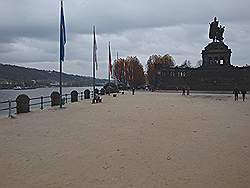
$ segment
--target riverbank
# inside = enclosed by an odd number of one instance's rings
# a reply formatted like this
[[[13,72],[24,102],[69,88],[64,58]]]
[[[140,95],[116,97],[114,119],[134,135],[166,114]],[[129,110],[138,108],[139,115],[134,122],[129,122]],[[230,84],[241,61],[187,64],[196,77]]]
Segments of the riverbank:
[[[35,187],[115,187],[208,187],[250,187],[250,135],[250,101],[242,102],[243,101],[234,102],[232,95],[203,95],[183,96],[179,94],[163,93],[149,93],[137,92],[135,96],[127,93],[116,98],[105,96],[102,104],[93,105],[89,103],[81,102],[67,105],[64,109],[55,108],[18,115],[15,119],[0,119],[0,187],[28,188]]]

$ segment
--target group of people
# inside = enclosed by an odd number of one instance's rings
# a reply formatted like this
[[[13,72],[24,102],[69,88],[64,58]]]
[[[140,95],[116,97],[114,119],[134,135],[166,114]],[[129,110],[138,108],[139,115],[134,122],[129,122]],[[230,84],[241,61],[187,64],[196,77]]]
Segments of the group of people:
[[[238,101],[238,97],[241,92],[242,96],[242,100],[245,101],[245,97],[247,92],[246,89],[243,89],[239,90],[236,86],[233,91],[234,95],[235,101]]]
[[[245,101],[246,97],[246,93],[247,93],[246,89],[243,89],[239,90],[236,86],[233,91],[234,95],[235,102],[236,101],[238,101],[239,95],[240,94],[242,94],[242,100]],[[190,95],[190,87],[182,87],[182,95]],[[132,90],[132,95],[136,94],[135,93],[135,89],[134,87],[130,90]],[[175,89],[178,90],[178,88]]]
[[[184,94],[190,95],[190,87],[185,87],[187,88],[183,87],[182,90],[182,95],[186,95]]]

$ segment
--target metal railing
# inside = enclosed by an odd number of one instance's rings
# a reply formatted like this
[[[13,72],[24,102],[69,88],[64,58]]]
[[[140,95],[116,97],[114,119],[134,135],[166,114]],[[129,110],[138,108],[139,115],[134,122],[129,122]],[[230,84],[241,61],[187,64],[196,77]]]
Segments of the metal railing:
[[[12,106],[12,103],[16,103],[16,100],[12,100],[10,99],[7,101],[0,102],[0,104],[8,104],[8,106],[9,107],[0,109],[0,111],[7,111],[8,109],[8,117],[11,117],[11,114],[13,109],[16,109],[16,106]]]
[[[32,107],[40,106],[41,111],[42,110],[46,107],[44,106],[51,106],[48,104],[51,104],[51,96],[42,96],[40,97],[36,97],[30,98],[30,101],[29,106]],[[4,111],[8,111],[8,117],[12,117],[12,111],[16,109],[17,108],[16,104],[16,100],[11,100],[5,101],[0,102],[0,105],[5,105],[6,103],[6,107],[1,108],[0,111],[0,112]],[[71,99],[71,94],[63,94],[62,97],[66,105]],[[83,92],[80,92],[78,95],[78,99],[83,100]]]

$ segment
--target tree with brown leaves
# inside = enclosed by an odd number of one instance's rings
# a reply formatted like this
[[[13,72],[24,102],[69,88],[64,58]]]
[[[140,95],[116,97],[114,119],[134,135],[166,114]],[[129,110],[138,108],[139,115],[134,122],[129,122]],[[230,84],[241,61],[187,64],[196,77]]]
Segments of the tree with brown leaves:
[[[128,56],[126,59],[120,58],[114,61],[114,75],[117,80],[122,83],[127,84],[131,87],[136,87],[144,85],[145,81],[144,74],[143,66],[142,65],[137,57]]]
[[[171,55],[167,54],[163,56],[159,55],[151,55],[148,60],[147,63],[147,77],[148,81],[151,86],[155,85],[156,81],[156,65],[159,64],[164,64],[170,67],[174,67],[175,66],[174,59]]]

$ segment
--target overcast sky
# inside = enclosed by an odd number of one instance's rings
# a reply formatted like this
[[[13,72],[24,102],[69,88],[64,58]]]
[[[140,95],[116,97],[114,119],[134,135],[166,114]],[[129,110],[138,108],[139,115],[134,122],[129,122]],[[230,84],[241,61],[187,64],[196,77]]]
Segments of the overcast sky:
[[[212,22],[214,16],[217,16],[221,25],[225,25],[225,42],[232,50],[232,65],[241,65],[250,64],[249,60],[250,44],[250,0],[242,0],[169,0],[64,0],[64,6],[67,35],[66,54],[65,61],[63,66],[64,72],[82,75],[91,75],[92,49],[92,26],[96,25],[98,51],[98,59],[99,69],[96,76],[104,78],[107,77],[108,41],[111,41],[112,54],[113,60],[116,56],[117,50],[120,57],[133,56],[137,56],[144,66],[149,56],[153,54],[158,54],[163,55],[168,53],[173,56],[177,64],[181,64],[185,59],[189,59],[194,66],[201,57],[201,51],[210,41],[208,37],[209,22]],[[0,0],[0,63],[11,64],[49,70],[58,70],[58,58],[59,4],[59,0]]]

